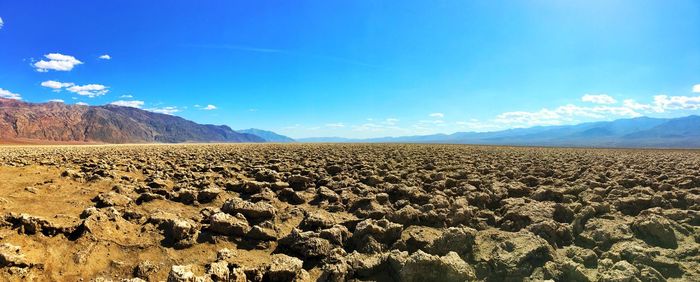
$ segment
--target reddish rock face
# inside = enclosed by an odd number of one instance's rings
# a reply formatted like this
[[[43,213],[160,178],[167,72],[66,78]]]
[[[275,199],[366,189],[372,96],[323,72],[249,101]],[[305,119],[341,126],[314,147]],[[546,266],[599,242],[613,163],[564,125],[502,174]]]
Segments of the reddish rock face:
[[[0,99],[0,138],[5,139],[15,139],[20,138],[37,139],[51,141],[87,141],[85,130],[80,130],[83,126],[83,115],[87,112],[89,108],[85,106],[73,106],[60,103],[34,104],[25,103],[20,101],[12,100]]]
[[[189,142],[264,142],[261,138],[254,135],[235,132],[226,126],[202,125],[174,116],[155,113],[133,108],[110,105],[96,106],[69,105],[54,102],[37,104],[0,98],[0,140],[29,139],[44,141],[75,142],[136,143],[162,142],[166,143]]]

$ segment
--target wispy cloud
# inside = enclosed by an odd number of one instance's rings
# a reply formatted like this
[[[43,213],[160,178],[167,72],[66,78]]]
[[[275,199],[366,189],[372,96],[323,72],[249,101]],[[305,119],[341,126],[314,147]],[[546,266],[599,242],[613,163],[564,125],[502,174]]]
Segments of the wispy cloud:
[[[48,102],[64,103],[65,101],[61,99],[52,99],[48,100]]]
[[[538,111],[532,112],[523,111],[505,112],[499,115],[495,118],[495,122],[503,124],[507,124],[516,127],[543,125],[557,125],[565,123],[576,122],[578,118],[601,119],[609,117],[637,117],[642,115],[633,109],[623,106],[595,106],[591,107],[579,106],[571,104],[567,104],[553,109],[544,108]]]
[[[428,124],[437,125],[441,125],[445,124],[445,121],[441,119],[433,119],[431,120],[420,120],[419,119],[418,124],[424,125]]]
[[[118,98],[133,98],[133,95],[127,94],[123,95],[122,95]]]
[[[209,104],[205,106],[202,106],[198,104],[195,104],[194,107],[198,109],[205,110],[214,110],[218,109],[215,105]]]
[[[136,108],[143,109],[147,111],[164,114],[171,115],[181,111],[178,107],[174,106],[143,108],[145,101],[135,100],[120,100],[109,103],[113,105]]]
[[[326,126],[324,127],[335,128],[342,128],[346,126],[342,123],[329,123],[324,125]]]
[[[141,108],[144,104],[144,101],[134,100],[117,100],[119,101],[114,101],[109,104],[113,105],[127,107],[137,108]]]
[[[696,93],[700,93],[700,84],[697,84],[693,86],[692,91],[692,92]]]
[[[696,110],[700,109],[700,96],[678,96],[658,95],[654,96],[654,100],[651,105],[651,110],[657,112],[661,112],[677,110]]]
[[[0,16],[0,28],[1,30],[4,25],[4,22],[2,18]]]
[[[497,116],[494,120],[496,123],[505,124],[517,127],[541,125],[556,125],[568,123],[577,122],[583,119],[589,119],[600,120],[614,118],[637,117],[652,113],[663,113],[672,111],[687,110],[696,110],[700,109],[700,96],[684,96],[654,95],[651,103],[642,103],[632,99],[624,99],[621,106],[610,105],[618,102],[613,97],[606,95],[595,95],[595,97],[584,95],[581,100],[587,102],[600,104],[595,106],[580,106],[572,104],[563,105],[553,109],[544,108],[535,112],[521,111],[505,112]],[[694,85],[693,90],[696,90]]]
[[[157,113],[172,115],[180,111],[177,107],[173,106],[167,106],[165,107],[148,108],[146,109],[145,110]]]
[[[433,113],[429,114],[430,117],[437,118],[444,118],[444,114],[439,112],[435,112],[437,113]]]
[[[382,121],[376,122],[372,121],[375,119],[367,119],[371,122],[367,122],[357,125],[353,125],[350,127],[352,131],[359,132],[381,133],[382,132],[400,132],[407,133],[410,131],[395,125],[400,120],[393,118],[387,118]]]
[[[62,71],[69,71],[73,69],[77,65],[81,64],[83,63],[74,57],[69,55],[65,55],[58,53],[51,53],[43,56],[49,60],[41,60],[33,64],[36,70],[40,72],[48,72],[49,70]]]
[[[84,106],[88,106],[90,104],[83,102],[77,102],[76,105]]]
[[[382,123],[386,125],[393,126],[397,124],[400,120],[395,118],[386,118]]]
[[[41,83],[41,86],[49,88],[52,88],[54,92],[59,92],[64,88],[65,88],[75,85],[72,83],[66,83],[57,81],[49,80]]]
[[[107,54],[105,54],[98,57],[100,59],[107,60],[111,60],[111,56]]]
[[[263,53],[286,53],[286,51],[281,49],[265,48],[256,47],[243,45],[231,44],[187,44],[186,46],[203,48],[218,49],[223,49],[243,51]]]
[[[10,92],[9,90],[6,90],[2,88],[0,88],[0,98],[3,98],[16,100],[20,100],[22,99],[20,94]]]
[[[519,111],[505,112],[498,115],[495,120],[500,123],[526,126],[539,125],[556,125],[561,123],[561,116],[552,110],[547,109],[543,109],[536,112]]]
[[[495,127],[494,125],[490,123],[486,123],[482,122],[477,119],[470,119],[467,121],[459,121],[455,122],[455,125],[461,130],[477,131],[481,131],[487,129],[491,129]]]
[[[108,87],[100,84],[89,84],[85,85],[75,85],[65,88],[69,91],[82,96],[86,96],[92,98],[104,95],[109,92]]]
[[[271,48],[234,44],[186,44],[185,46],[200,48],[221,49],[240,51],[260,53],[276,54],[299,57],[315,59],[332,62],[353,65],[375,68],[379,67],[379,66],[353,59],[323,54],[312,53],[308,53],[291,50]]]
[[[608,95],[604,94],[584,94],[586,95],[582,96],[581,101],[586,102],[588,102],[598,104],[613,104],[617,102],[614,98]]]
[[[82,96],[86,96],[92,98],[104,95],[109,92],[108,87],[100,84],[77,85],[71,82],[62,82],[49,80],[41,83],[41,86],[53,89],[54,92],[59,92],[64,89],[66,90]]]
[[[371,123],[366,123],[354,126],[351,128],[355,131],[363,131],[376,132],[380,132],[385,131],[385,127],[382,125],[369,122]]]

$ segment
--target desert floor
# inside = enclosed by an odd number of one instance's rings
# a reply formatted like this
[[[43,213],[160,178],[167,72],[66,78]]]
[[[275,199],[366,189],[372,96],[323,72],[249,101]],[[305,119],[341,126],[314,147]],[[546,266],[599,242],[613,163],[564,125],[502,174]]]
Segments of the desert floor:
[[[345,144],[195,144],[187,145],[0,146],[0,281],[143,281],[342,281],[350,280],[399,281],[534,281],[550,279],[562,281],[700,281],[700,151],[524,148],[456,145]]]

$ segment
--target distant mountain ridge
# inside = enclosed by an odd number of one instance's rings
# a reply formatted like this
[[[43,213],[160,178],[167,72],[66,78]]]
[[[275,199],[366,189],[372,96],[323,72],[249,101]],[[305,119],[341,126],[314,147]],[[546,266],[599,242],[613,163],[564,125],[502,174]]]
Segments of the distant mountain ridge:
[[[262,130],[262,129],[251,128],[249,129],[237,130],[237,132],[242,133],[252,134],[258,136],[262,138],[267,142],[282,143],[291,143],[297,141],[287,136],[281,135],[271,131]]]
[[[548,146],[595,147],[676,148],[700,148],[700,116],[690,116],[670,119],[643,117],[610,121],[584,123],[573,125],[551,126],[541,126],[490,132],[459,132],[451,134],[442,134],[361,139],[350,139],[334,137],[319,137],[296,139],[300,142],[334,142],[345,143],[349,142],[368,143],[441,143],[497,145]]]
[[[236,131],[225,125],[198,124],[180,117],[152,112],[134,108],[113,105],[93,106],[70,105],[55,102],[43,103],[29,103],[16,100],[0,98],[0,144],[17,140],[30,140],[52,142],[142,143],[223,142],[278,142],[387,143],[435,143],[536,146],[609,147],[684,148],[700,148],[700,116],[695,115],[677,118],[653,118],[645,117],[557,126],[541,126],[490,132],[458,132],[451,134],[443,134],[357,139],[337,137],[322,137],[294,139],[273,132],[254,128]]]
[[[265,142],[262,138],[255,135],[235,132],[227,126],[221,125],[198,124],[180,117],[146,111],[140,109],[113,105],[95,106],[70,105],[54,102],[44,103],[30,103],[14,100],[0,98],[0,140],[28,139],[35,140],[69,142],[132,143],[170,143],[193,142]]]
[[[307,138],[299,138],[295,139],[299,142],[308,143],[341,143],[362,142],[373,142],[370,140],[375,140],[373,139],[364,139],[337,137],[309,137]],[[392,137],[388,137],[386,138],[390,138]]]

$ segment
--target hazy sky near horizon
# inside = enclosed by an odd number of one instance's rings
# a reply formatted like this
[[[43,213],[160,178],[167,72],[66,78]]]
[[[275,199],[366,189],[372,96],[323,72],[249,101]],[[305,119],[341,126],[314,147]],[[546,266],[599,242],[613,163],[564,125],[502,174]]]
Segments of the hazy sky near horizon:
[[[166,1],[20,1],[0,0],[0,97],[20,99],[31,102],[59,101],[95,105],[113,103],[180,116],[201,123],[225,124],[237,129],[252,127],[271,130],[297,138],[317,136],[372,137],[490,130],[647,116],[670,117],[700,114],[700,1],[692,1],[388,1]]]

